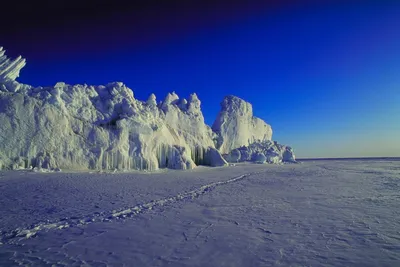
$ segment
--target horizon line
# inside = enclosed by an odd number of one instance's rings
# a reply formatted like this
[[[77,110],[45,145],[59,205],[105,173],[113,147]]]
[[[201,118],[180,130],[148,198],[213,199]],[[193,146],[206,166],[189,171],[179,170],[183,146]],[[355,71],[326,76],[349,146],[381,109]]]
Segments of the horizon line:
[[[298,160],[340,160],[357,159],[400,159],[400,156],[383,156],[379,157],[317,157],[313,158],[313,157],[308,158],[302,157],[304,158],[296,158],[296,162]]]

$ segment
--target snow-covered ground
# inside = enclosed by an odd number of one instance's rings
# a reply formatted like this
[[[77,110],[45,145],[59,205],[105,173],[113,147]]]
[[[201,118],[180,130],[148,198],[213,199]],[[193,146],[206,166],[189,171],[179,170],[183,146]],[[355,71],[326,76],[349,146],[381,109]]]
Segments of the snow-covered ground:
[[[400,160],[330,160],[326,161],[306,161],[301,164],[273,165],[245,164],[222,168],[199,167],[193,170],[181,171],[168,170],[155,173],[75,173],[71,172],[53,173],[39,173],[24,171],[0,172],[0,266],[153,266],[400,266]]]

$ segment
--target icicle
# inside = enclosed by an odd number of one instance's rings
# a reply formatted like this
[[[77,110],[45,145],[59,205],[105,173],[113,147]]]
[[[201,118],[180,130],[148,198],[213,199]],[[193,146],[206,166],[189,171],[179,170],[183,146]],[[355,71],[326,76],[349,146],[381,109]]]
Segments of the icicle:
[[[115,161],[114,166],[115,164],[114,169],[120,169],[119,167],[120,163],[119,152],[118,150],[115,154],[115,159],[114,163]]]
[[[115,169],[121,170],[120,169],[120,162],[121,164],[120,159],[120,153],[118,150],[115,154]]]

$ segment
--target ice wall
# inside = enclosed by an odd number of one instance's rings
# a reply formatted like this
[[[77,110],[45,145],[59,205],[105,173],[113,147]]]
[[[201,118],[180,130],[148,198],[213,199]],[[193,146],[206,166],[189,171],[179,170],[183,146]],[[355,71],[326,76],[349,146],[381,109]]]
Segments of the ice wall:
[[[80,169],[124,169],[155,170],[160,168],[190,169],[196,166],[195,161],[215,165],[208,157],[207,153],[201,156],[206,160],[200,161],[196,157],[192,157],[193,151],[214,149],[211,129],[206,125],[199,106],[195,109],[183,110],[174,103],[162,103],[162,109],[154,105],[154,100],[146,103],[134,99],[133,92],[122,83],[112,83],[105,86],[70,85],[59,83],[52,87],[26,88],[17,92],[0,91],[0,160],[4,166],[23,167],[35,166],[53,168]],[[218,162],[219,166],[227,165],[224,160]],[[190,100],[187,105],[191,105]]]
[[[20,83],[16,79],[26,61],[20,57],[12,61],[6,57],[4,50],[0,48],[0,168],[26,168],[30,167],[84,170],[90,169],[105,170],[123,169],[154,170],[161,168],[191,169],[198,165],[223,166],[228,165],[221,153],[228,153],[234,148],[260,141],[270,140],[272,133],[271,127],[261,120],[252,116],[252,105],[237,97],[229,96],[224,99],[221,111],[213,126],[214,131],[205,123],[201,108],[201,102],[196,94],[191,94],[187,99],[181,98],[174,92],[170,93],[158,104],[155,95],[151,94],[146,102],[135,99],[133,91],[121,82],[116,82],[98,86],[86,85],[71,85],[61,82],[49,87],[34,87]]]

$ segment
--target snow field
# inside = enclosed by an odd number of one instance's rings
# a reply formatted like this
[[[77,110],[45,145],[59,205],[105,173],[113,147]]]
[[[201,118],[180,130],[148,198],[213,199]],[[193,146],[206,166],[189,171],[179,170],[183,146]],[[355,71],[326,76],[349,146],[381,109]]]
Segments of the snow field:
[[[0,265],[55,266],[397,266],[400,260],[400,213],[397,207],[400,196],[400,161],[337,160],[333,161],[308,161],[301,164],[273,165],[245,164],[239,163],[236,167],[214,168],[201,168],[185,171],[166,171],[155,173],[118,173],[114,174],[5,172],[0,173],[0,189],[3,193],[0,199],[1,218],[2,244],[0,248]],[[37,231],[35,235],[6,238],[7,234],[19,229],[31,229],[41,225],[48,225]],[[70,222],[90,219],[96,220],[79,225]],[[69,227],[59,229],[62,221],[69,223]]]

